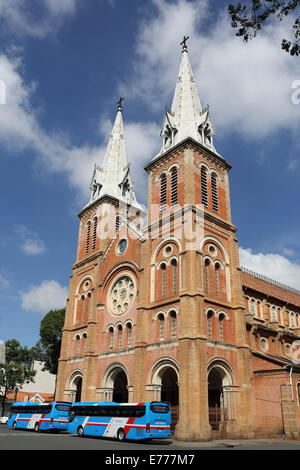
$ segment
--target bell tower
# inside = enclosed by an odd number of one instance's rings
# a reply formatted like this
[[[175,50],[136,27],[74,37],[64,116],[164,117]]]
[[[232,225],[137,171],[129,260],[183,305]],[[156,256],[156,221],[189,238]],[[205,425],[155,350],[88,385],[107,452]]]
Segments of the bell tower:
[[[178,300],[180,321],[178,328],[179,406],[179,418],[174,435],[183,440],[198,439],[205,440],[211,437],[211,426],[209,412],[209,404],[212,398],[208,381],[208,367],[214,367],[214,357],[223,354],[226,338],[235,344],[232,348],[238,379],[232,374],[232,388],[228,388],[232,405],[230,409],[231,418],[240,405],[239,416],[231,421],[234,431],[248,437],[252,428],[249,363],[249,348],[246,343],[245,328],[236,229],[231,220],[228,174],[232,166],[216,151],[214,140],[215,132],[209,107],[202,108],[189,59],[185,36],[182,44],[182,56],[171,109],[165,111],[161,130],[162,146],[158,154],[144,167],[148,174],[148,235],[146,252],[153,254],[163,239],[172,239],[180,245],[179,260],[179,281]],[[155,300],[155,291],[152,280],[147,298],[141,308],[149,309]],[[153,262],[150,256],[144,261],[150,280]],[[218,340],[212,340],[212,329],[217,330]],[[164,300],[154,305],[162,308],[166,304]]]
[[[77,400],[81,401],[93,398],[95,393],[95,388],[89,384],[95,384],[97,369],[97,350],[99,346],[97,338],[99,334],[98,313],[97,306],[99,302],[99,281],[102,270],[102,261],[111,244],[119,235],[122,223],[128,224],[135,233],[141,233],[144,211],[137,201],[126,152],[122,113],[122,104],[123,98],[120,98],[116,115],[104,158],[101,166],[95,165],[90,186],[91,196],[89,201],[78,215],[80,222],[76,261],[72,267],[73,271],[70,281],[65,320],[63,331],[61,353],[59,363],[57,396],[69,396],[73,401],[72,390],[63,390],[64,378],[68,373],[70,356],[80,355],[80,346],[74,352],[74,337],[78,338],[78,345],[84,341],[84,365],[80,377],[81,388],[82,392]]]

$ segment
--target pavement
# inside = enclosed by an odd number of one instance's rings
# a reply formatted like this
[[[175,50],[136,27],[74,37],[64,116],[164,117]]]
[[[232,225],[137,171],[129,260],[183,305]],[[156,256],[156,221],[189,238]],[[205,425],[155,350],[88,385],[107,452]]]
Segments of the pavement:
[[[262,447],[262,449],[269,448],[281,448],[283,447],[287,449],[291,446],[291,447],[295,448],[299,447],[300,451],[300,440],[292,439],[261,439],[248,439],[250,440],[236,439],[238,440],[233,439],[215,440],[215,439],[208,441],[179,441],[173,438],[172,440],[174,445],[178,445],[183,447],[204,448],[214,448],[218,447],[223,448],[248,447],[253,447],[257,448]]]

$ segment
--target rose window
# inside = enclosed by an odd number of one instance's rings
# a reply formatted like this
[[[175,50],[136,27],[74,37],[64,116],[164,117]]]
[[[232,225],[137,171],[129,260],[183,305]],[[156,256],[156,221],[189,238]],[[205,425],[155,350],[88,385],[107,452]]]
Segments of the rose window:
[[[109,306],[112,314],[119,315],[124,313],[132,306],[135,296],[135,286],[133,281],[128,275],[124,275],[115,282],[110,292]]]

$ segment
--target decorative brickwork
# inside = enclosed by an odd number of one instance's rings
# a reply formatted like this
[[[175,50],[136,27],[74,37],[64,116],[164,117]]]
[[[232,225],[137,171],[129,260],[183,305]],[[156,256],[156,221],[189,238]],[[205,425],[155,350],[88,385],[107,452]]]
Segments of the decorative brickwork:
[[[231,220],[228,174],[231,167],[216,151],[212,141],[214,131],[208,108],[203,111],[195,87],[185,47],[171,111],[165,113],[161,134],[163,141],[162,150],[145,166],[148,176],[148,216],[146,226],[140,221],[141,209],[135,198],[126,206],[123,197],[116,196],[122,186],[128,202],[133,189],[131,177],[126,181],[124,136],[117,133],[122,124],[119,108],[113,135],[114,146],[110,142],[102,170],[95,166],[95,180],[90,203],[79,213],[80,223],[77,256],[71,277],[57,381],[56,399],[84,400],[128,401],[165,400],[170,402],[174,419],[172,426],[176,437],[183,440],[207,440],[212,437],[249,438],[256,436],[299,436],[300,418],[300,366],[293,361],[293,347],[300,333],[300,294],[273,282],[240,269],[236,229]],[[118,179],[117,168],[121,158],[123,163],[121,187],[115,188],[105,171],[113,166],[114,179]],[[109,194],[101,194],[104,183]]]

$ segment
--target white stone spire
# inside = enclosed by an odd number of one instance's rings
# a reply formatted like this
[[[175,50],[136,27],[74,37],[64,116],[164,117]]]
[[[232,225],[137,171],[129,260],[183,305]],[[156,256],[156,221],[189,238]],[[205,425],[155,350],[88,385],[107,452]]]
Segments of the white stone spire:
[[[91,193],[91,199],[89,204],[105,196],[108,196],[134,207],[139,210],[142,210],[136,199],[133,183],[130,172],[130,165],[128,164],[126,150],[122,114],[122,107],[121,103],[123,99],[121,97],[118,103],[118,110],[109,140],[105,155],[101,167],[95,165],[92,179],[90,187]]]
[[[161,136],[163,140],[163,144],[160,153],[163,153],[186,138],[190,137],[212,150],[216,152],[213,144],[214,128],[210,117],[208,105],[205,109],[202,109],[197,89],[189,60],[186,42],[188,38],[184,38],[183,45],[182,56],[176,85],[171,110],[166,110],[161,130]]]

